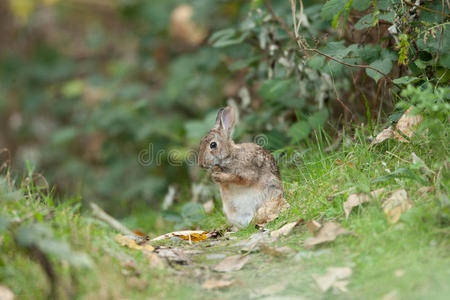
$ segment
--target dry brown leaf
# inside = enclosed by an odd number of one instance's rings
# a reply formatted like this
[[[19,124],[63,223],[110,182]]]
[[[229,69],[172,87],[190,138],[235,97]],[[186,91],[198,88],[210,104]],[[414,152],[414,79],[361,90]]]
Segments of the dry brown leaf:
[[[184,231],[178,231],[164,234],[153,239],[150,241],[158,241],[166,239],[174,238],[178,238],[189,241],[195,242],[205,240],[208,238],[208,232],[200,230],[186,230]]]
[[[286,246],[280,247],[271,247],[266,244],[261,244],[260,247],[261,252],[262,252],[271,256],[276,257],[283,257],[289,255],[287,254],[296,253],[294,252],[296,251],[291,248]]]
[[[236,255],[226,258],[215,267],[214,268],[215,271],[220,272],[228,272],[237,271],[241,269],[248,262],[249,258],[248,256]]]
[[[304,247],[308,249],[318,244],[334,241],[335,240],[337,236],[349,233],[346,229],[345,229],[339,224],[332,222],[328,222],[323,225],[323,226],[319,231],[315,237],[311,237],[306,239],[304,242]]]
[[[280,228],[274,231],[270,234],[272,238],[277,239],[281,236],[287,236],[299,222],[297,221],[295,222],[291,222],[286,224]]]
[[[141,250],[146,249],[144,250],[150,251],[154,251],[154,247],[148,244],[140,244],[140,242],[139,242],[142,238],[138,236],[116,234],[115,239],[116,241],[123,246],[126,246],[132,249]]]
[[[1,285],[0,286],[0,299],[3,300],[13,300],[14,298],[14,294],[8,287]]]
[[[412,115],[411,113],[414,107],[410,107],[401,117],[397,123],[396,125],[396,129],[406,136],[410,138],[414,135],[415,131],[415,127],[424,119],[421,115]],[[394,137],[401,142],[409,142],[402,135],[397,132],[394,131]]]
[[[190,46],[197,46],[206,38],[207,32],[205,28],[197,24],[193,21],[194,10],[192,6],[187,4],[181,4],[174,9],[171,14],[170,23],[169,33],[170,37],[176,40],[184,43]]]
[[[159,256],[167,259],[167,260],[181,264],[190,264],[191,262],[190,258],[180,249],[172,248],[160,248],[155,251]]]
[[[257,211],[254,217],[254,220],[256,224],[263,226],[276,218],[277,218],[281,211],[290,207],[290,206],[282,196],[276,198],[274,198],[264,203]]]
[[[347,219],[349,215],[352,210],[352,208],[371,201],[372,199],[376,198],[383,193],[384,193],[385,189],[384,188],[380,188],[371,192],[370,194],[361,193],[353,194],[350,195],[347,200],[343,205],[344,210],[346,218]]]
[[[327,269],[327,273],[322,276],[315,274],[312,275],[320,289],[324,292],[333,287],[334,287],[342,291],[347,291],[346,286],[349,282],[343,279],[349,278],[352,274],[352,269],[349,267],[331,267]]]
[[[311,220],[307,222],[306,225],[309,231],[314,234],[318,232],[322,226],[320,223],[314,220]]]
[[[203,208],[206,214],[211,214],[213,212],[215,205],[214,207],[214,203],[213,200],[210,200],[208,201],[203,204]]]
[[[393,131],[394,131],[392,126],[391,126],[381,131],[372,142],[369,147],[371,147],[393,137]]]
[[[387,200],[383,202],[382,206],[385,213],[390,224],[395,224],[400,218],[403,212],[407,211],[412,207],[412,203],[408,200],[406,191],[404,189],[400,189],[393,192],[391,196]]]
[[[202,286],[205,289],[211,290],[212,289],[218,289],[227,288],[231,286],[235,281],[219,279],[210,279],[206,281],[205,281]]]
[[[412,115],[411,112],[414,109],[411,106],[401,117],[395,126],[395,128],[392,126],[389,127],[380,132],[372,142],[369,147],[371,147],[393,137],[397,139],[398,141],[403,142],[408,142],[408,140],[403,137],[402,134],[410,138],[414,135],[416,126],[420,124],[423,119],[422,115]]]
[[[252,234],[248,240],[243,240],[237,243],[236,246],[241,246],[241,252],[254,252],[259,251],[259,245],[263,243],[267,243],[271,242],[271,239],[269,238],[268,231],[259,231],[259,232]]]

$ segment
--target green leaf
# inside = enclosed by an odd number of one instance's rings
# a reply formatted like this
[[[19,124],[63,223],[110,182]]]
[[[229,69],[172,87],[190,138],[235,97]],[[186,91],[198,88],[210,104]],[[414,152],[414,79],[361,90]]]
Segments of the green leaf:
[[[371,4],[373,0],[356,0],[354,1],[353,2],[352,7],[357,10],[361,11],[365,10],[370,7]]]
[[[323,126],[328,118],[328,111],[325,109],[323,109],[323,110],[315,112],[308,117],[308,122],[311,128],[313,129],[317,129]]]
[[[442,55],[439,59],[439,64],[444,67],[448,69],[450,69],[450,53],[449,53]]]
[[[391,71],[392,67],[392,62],[390,59],[386,58],[381,60],[377,60],[370,64],[370,66],[377,69],[386,74],[387,74]],[[373,78],[376,82],[384,76],[378,72],[371,69],[366,69],[366,73],[369,77]]]
[[[77,128],[73,127],[66,127],[55,132],[52,137],[52,143],[58,145],[62,145],[68,143],[72,141],[79,135],[79,131]]]
[[[235,29],[229,28],[230,29],[226,29],[219,31],[216,32],[210,37],[209,42],[213,44],[211,45],[216,48],[220,48],[238,44],[242,43],[245,39],[250,33],[249,32],[245,32],[241,34],[241,35],[237,37],[236,34],[237,33]]]
[[[290,137],[292,142],[294,143],[302,140],[308,137],[309,134],[311,130],[311,128],[308,122],[304,121],[299,121],[291,126],[288,131],[287,135]]]
[[[322,68],[325,62],[325,57],[320,55],[316,55],[312,57],[307,61],[307,65],[313,69],[316,70],[318,70]]]
[[[326,45],[322,50],[322,52],[337,59],[342,59],[347,56],[349,52],[353,50],[353,48],[344,46],[344,41],[339,41],[341,42],[331,42]]]
[[[358,54],[364,62],[369,63],[370,63],[376,60],[380,57],[380,49],[381,49],[379,45],[367,45],[358,49]]]
[[[359,19],[360,20],[356,23],[354,27],[356,30],[360,30],[372,27],[373,19],[373,13],[369,13],[371,14],[368,14]]]
[[[336,15],[340,13],[346,4],[347,4],[348,0],[330,0],[325,3],[322,7],[321,11],[321,15],[324,20],[332,20]]]
[[[268,100],[275,100],[281,97],[286,95],[291,92],[295,83],[292,79],[269,79],[264,82],[258,91],[258,93],[263,99]]]
[[[416,77],[402,76],[404,77],[397,78],[392,81],[396,84],[400,84],[407,85],[411,83],[414,83],[420,81],[420,78]]]

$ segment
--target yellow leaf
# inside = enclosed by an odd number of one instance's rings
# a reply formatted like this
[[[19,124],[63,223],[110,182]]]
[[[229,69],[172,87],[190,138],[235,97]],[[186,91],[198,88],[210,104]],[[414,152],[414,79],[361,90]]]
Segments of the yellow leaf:
[[[390,224],[397,223],[400,218],[403,212],[408,211],[412,206],[411,202],[408,200],[406,191],[404,189],[400,189],[393,192],[392,196],[385,201],[382,205],[384,211]]]
[[[120,244],[123,246],[126,246],[132,249],[141,250],[146,249],[144,250],[150,251],[154,251],[154,247],[148,244],[141,244],[141,245],[136,242],[137,239],[135,237],[128,235],[121,235],[119,234],[115,236],[115,240]]]
[[[186,230],[184,231],[179,231],[168,233],[152,239],[152,241],[156,241],[173,238],[174,237],[189,241],[196,242],[200,241],[205,240],[208,238],[208,232],[200,230],[194,231],[190,230]]]

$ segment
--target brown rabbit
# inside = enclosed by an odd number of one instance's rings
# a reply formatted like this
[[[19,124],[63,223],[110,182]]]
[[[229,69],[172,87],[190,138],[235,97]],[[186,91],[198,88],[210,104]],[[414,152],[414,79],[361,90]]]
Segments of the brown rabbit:
[[[271,154],[259,145],[252,143],[235,144],[231,138],[231,134],[235,124],[235,112],[232,106],[219,109],[215,126],[201,139],[199,154],[199,166],[211,170],[211,179],[219,185],[225,215],[229,222],[239,228],[244,228],[253,220],[258,224],[267,223],[274,219],[281,210],[289,206],[283,197],[283,187],[278,168],[274,159]]]

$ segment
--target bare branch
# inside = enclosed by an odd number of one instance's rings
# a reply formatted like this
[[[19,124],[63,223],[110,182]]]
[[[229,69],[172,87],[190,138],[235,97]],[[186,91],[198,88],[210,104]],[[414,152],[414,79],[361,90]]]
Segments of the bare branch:
[[[404,3],[410,6],[416,7],[426,11],[440,15],[446,17],[450,17],[450,15],[446,14],[442,12],[431,9],[420,5],[417,5],[409,1],[405,0],[404,1]]]
[[[134,233],[125,226],[102,210],[99,206],[94,203],[91,202],[90,205],[93,215],[97,218],[103,221],[109,225],[114,229],[126,235],[134,235]]]

